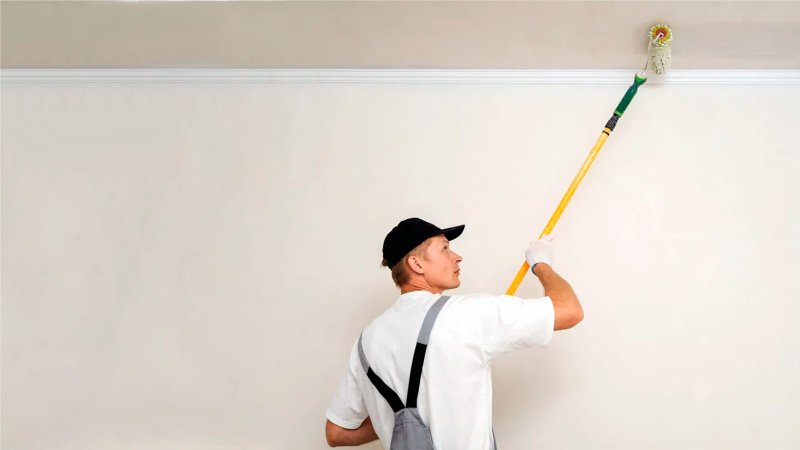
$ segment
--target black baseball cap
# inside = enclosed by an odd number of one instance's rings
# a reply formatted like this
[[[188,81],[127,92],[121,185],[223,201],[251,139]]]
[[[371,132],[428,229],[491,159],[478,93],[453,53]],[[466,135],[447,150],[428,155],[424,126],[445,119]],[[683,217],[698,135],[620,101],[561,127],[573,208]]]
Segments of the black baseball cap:
[[[391,268],[412,250],[427,239],[431,237],[443,234],[448,240],[453,240],[461,235],[466,225],[461,225],[448,228],[442,229],[430,223],[418,218],[410,218],[402,221],[389,232],[385,238],[383,245],[383,257]]]

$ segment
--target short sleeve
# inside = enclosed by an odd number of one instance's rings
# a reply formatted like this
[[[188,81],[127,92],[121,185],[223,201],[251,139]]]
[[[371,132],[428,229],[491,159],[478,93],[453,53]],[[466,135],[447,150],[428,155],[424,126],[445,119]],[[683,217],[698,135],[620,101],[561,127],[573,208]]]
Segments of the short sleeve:
[[[357,378],[356,370],[361,370],[358,365],[357,348],[357,341],[352,350],[347,370],[341,381],[327,410],[326,416],[328,420],[341,427],[349,429],[355,429],[359,427],[368,416],[366,405],[361,394]]]
[[[482,343],[488,361],[511,351],[526,348],[547,345],[552,338],[554,331],[554,311],[551,299],[547,297],[532,299],[525,299],[513,296],[503,295],[490,297],[483,305],[481,317],[482,323]]]

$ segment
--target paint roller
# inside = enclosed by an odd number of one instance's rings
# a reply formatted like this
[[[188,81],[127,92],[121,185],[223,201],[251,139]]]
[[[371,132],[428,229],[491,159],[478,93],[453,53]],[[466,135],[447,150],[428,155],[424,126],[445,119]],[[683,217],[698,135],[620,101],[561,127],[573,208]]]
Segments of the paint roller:
[[[649,68],[659,75],[663,75],[670,67],[671,55],[672,32],[668,26],[663,24],[658,24],[651,27],[649,32],[648,59],[642,72],[635,74],[633,83],[628,89],[611,116],[577,174],[539,237],[540,238],[551,233],[571,198],[602,147],[635,96],[640,86],[646,82],[646,73]],[[508,295],[514,295],[530,266],[524,261],[506,293]]]

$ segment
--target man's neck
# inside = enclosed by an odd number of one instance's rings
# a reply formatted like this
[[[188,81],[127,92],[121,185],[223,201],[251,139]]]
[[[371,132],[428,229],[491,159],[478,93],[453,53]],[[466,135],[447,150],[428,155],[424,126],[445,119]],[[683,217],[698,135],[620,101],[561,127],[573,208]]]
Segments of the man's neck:
[[[425,291],[430,292],[435,294],[439,294],[443,293],[443,289],[435,288],[428,283],[424,280],[413,280],[408,283],[400,287],[401,295],[411,292],[420,291]]]

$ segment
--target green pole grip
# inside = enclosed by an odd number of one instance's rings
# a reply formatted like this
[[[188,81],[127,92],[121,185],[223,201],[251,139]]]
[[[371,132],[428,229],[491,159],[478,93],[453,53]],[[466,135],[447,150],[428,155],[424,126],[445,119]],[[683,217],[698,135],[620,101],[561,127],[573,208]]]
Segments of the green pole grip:
[[[638,87],[645,83],[647,79],[646,77],[641,77],[636,73],[633,84],[629,88],[624,96],[616,108],[614,114],[618,116],[622,116],[629,105],[638,91]]]

